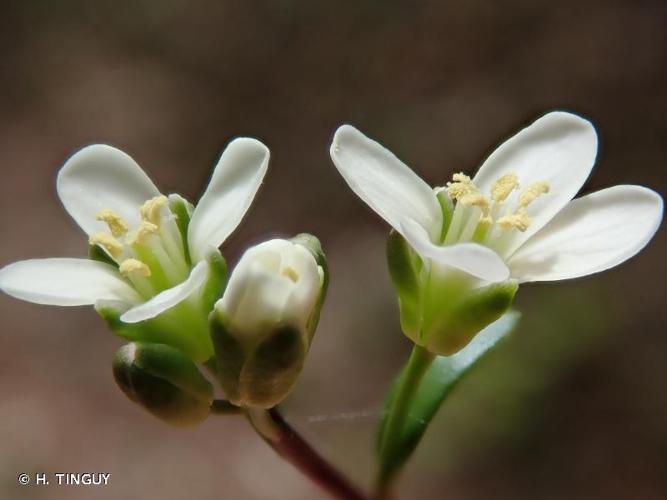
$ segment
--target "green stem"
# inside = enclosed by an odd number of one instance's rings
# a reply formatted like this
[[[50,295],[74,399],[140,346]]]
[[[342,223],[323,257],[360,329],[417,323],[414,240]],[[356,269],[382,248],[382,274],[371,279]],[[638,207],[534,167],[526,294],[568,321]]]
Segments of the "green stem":
[[[264,440],[268,444],[283,458],[324,489],[334,498],[341,500],[366,500],[365,495],[353,485],[328,462],[322,457],[291,427],[285,421],[276,408],[268,410],[246,409],[246,415],[252,426]]]
[[[392,445],[396,442],[400,442],[400,438],[396,440],[392,438],[400,436],[409,417],[409,411],[413,400],[417,393],[422,379],[435,358],[434,354],[415,344],[409,359],[400,379],[393,402],[388,410],[387,422],[384,427],[379,448],[381,457],[393,455]],[[390,483],[396,471],[383,465],[378,479],[377,498],[382,499],[388,498]]]

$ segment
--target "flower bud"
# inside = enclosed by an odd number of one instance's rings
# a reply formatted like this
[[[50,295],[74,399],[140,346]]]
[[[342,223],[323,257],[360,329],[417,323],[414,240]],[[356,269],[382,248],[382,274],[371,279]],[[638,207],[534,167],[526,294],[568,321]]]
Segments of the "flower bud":
[[[211,403],[213,399],[213,389],[210,383],[206,380],[192,361],[178,350],[168,345],[134,342],[120,348],[114,359],[113,366],[114,377],[118,385],[128,398],[144,408],[157,417],[173,425],[185,427],[199,424],[208,416]]]
[[[272,408],[286,397],[300,373],[316,327],[326,288],[326,263],[318,239],[309,235],[300,235],[291,240],[274,239],[255,246],[246,251],[232,273],[225,293],[217,303],[211,317],[211,334],[219,365],[219,379],[228,399],[236,405],[257,408]]]
[[[456,353],[468,344],[480,331],[503,315],[510,307],[519,284],[513,280],[487,285],[464,273],[431,261],[424,261],[416,254],[399,233],[392,231],[389,236],[387,244],[387,258],[391,277],[398,296],[401,324],[404,334],[414,342],[436,354],[449,356]]]

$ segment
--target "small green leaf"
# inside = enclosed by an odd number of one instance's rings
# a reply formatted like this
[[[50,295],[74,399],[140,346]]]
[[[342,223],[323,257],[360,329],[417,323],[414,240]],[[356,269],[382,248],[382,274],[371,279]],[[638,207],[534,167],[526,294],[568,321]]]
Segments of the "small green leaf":
[[[514,329],[520,316],[518,312],[510,311],[480,332],[468,346],[452,356],[437,356],[424,374],[415,392],[410,399],[405,421],[400,432],[390,435],[384,435],[386,426],[392,412],[396,411],[395,405],[398,390],[405,375],[405,368],[401,373],[392,386],[386,402],[384,415],[380,423],[378,435],[378,459],[380,467],[380,478],[381,484],[387,485],[412,454],[431,421],[446,398],[459,381],[489,352]]]

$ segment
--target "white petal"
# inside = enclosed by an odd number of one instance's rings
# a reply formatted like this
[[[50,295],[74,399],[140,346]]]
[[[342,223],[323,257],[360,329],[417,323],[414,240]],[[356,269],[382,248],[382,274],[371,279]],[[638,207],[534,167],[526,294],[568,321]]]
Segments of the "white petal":
[[[285,308],[283,319],[285,320],[290,319],[297,324],[305,325],[316,303],[320,293],[321,286],[319,266],[311,253],[304,247],[297,244],[293,244],[293,249],[283,255],[283,264],[288,266],[295,270],[299,277],[298,281],[293,287],[293,292]]]
[[[216,305],[227,315],[238,334],[252,335],[261,333],[266,327],[271,327],[281,320],[286,305],[294,289],[294,284],[287,278],[270,271],[260,261],[247,259],[243,266],[239,263],[232,274],[227,288],[222,298]]]
[[[587,179],[594,164],[597,152],[597,136],[593,125],[588,121],[574,114],[563,112],[551,112],[540,118],[505,142],[493,152],[480,168],[474,180],[482,192],[489,193],[492,185],[501,176],[510,172],[517,173],[522,189],[538,181],[547,181],[550,186],[550,191],[536,199],[528,208],[532,223],[525,232],[513,231],[513,239],[506,250],[508,256],[525,241],[539,230],[573,198]],[[520,190],[505,202],[510,206]]]
[[[216,306],[220,308],[231,321],[238,332],[252,334],[279,322],[304,327],[320,294],[320,276],[317,263],[311,253],[303,246],[284,239],[273,239],[252,247],[245,252],[234,269],[223,297]]]
[[[67,258],[52,258],[20,261],[6,266],[0,270],[0,289],[11,296],[34,303],[50,305],[69,306],[90,305],[100,300],[119,300],[124,302],[137,303],[141,300],[135,291],[120,275],[115,268],[107,264],[91,260]]]
[[[145,173],[131,157],[118,149],[105,145],[94,145],[83,148],[73,155],[60,170],[57,180],[57,192],[66,210],[88,235],[108,229],[104,223],[96,220],[97,213],[103,209],[109,209],[114,211],[133,227],[138,226],[140,219],[139,208],[144,201],[159,195],[159,191]]]
[[[380,144],[372,140],[350,125],[343,125],[336,132],[330,149],[331,159],[352,190],[377,213],[396,230],[402,233],[402,222],[407,219],[413,220],[425,228],[432,239],[438,235],[442,224],[442,212],[433,189],[392,153]]]
[[[489,248],[475,243],[463,243],[446,246],[438,246],[432,243],[425,231],[421,226],[413,221],[406,221],[403,225],[403,234],[408,242],[421,257],[431,259],[441,264],[453,267],[488,282],[500,282],[506,280],[509,276],[509,270],[499,255]]]
[[[662,221],[663,202],[660,196],[652,190],[639,186],[621,185],[599,191],[572,201],[546,226],[518,249],[509,262],[513,277],[522,282],[531,281],[546,281],[568,279],[599,272],[617,265],[638,253],[650,240]]]
[[[148,301],[133,308],[124,313],[119,319],[126,323],[135,323],[156,317],[161,313],[175,306],[186,299],[201,288],[206,281],[208,270],[208,263],[205,261],[201,261],[192,270],[187,280],[178,285],[160,293]]]
[[[239,138],[232,141],[223,152],[206,189],[195,209],[189,225],[188,238],[191,254],[195,260],[203,260],[211,248],[218,248],[238,225],[251,204],[267,170],[270,154],[268,148],[259,141],[249,138]]]

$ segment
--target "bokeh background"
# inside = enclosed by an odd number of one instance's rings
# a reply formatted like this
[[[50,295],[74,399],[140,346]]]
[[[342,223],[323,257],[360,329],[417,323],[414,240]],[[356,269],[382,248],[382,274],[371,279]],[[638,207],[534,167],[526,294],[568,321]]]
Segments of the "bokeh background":
[[[340,1],[277,0],[3,1],[0,9],[0,265],[28,257],[85,255],[85,240],[55,198],[54,177],[66,158],[84,144],[106,142],[130,152],[165,192],[177,191],[196,200],[223,146],[236,135],[260,137],[273,150],[270,171],[250,214],[222,250],[233,264],[246,246],[274,236],[310,231],[322,238],[333,272],[329,298],[303,376],[284,408],[287,419],[358,483],[368,488],[373,478],[372,436],[385,390],[411,348],[399,331],[397,311],[383,256],[387,226],[349,191],[328,159],[328,144],[337,125],[350,121],[389,147],[433,184],[443,184],[455,170],[472,172],[498,142],[549,109],[571,109],[593,120],[602,135],[599,162],[585,192],[620,183],[638,183],[667,193],[667,29],[667,4],[661,0],[605,1]],[[520,330],[457,389],[437,417],[402,479],[401,498],[438,499],[655,499],[667,497],[667,349],[665,293],[667,239],[663,228],[641,256],[612,271],[584,280],[522,287],[516,305],[524,314]],[[316,499],[323,495],[263,444],[240,417],[215,417],[191,432],[169,428],[128,402],[112,381],[110,362],[121,341],[108,332],[91,308],[48,308],[0,296],[0,497],[8,499]],[[20,472],[111,472],[111,485],[105,488],[17,486]]]

